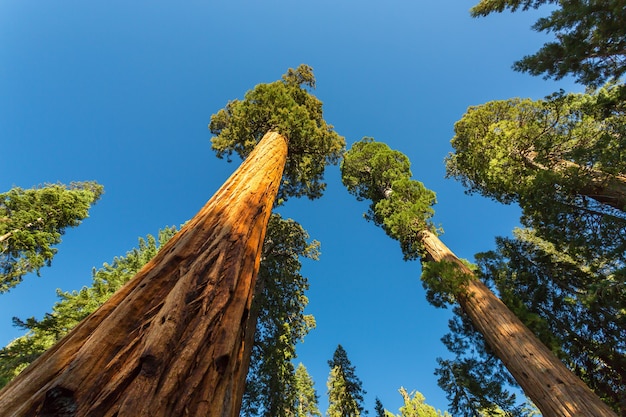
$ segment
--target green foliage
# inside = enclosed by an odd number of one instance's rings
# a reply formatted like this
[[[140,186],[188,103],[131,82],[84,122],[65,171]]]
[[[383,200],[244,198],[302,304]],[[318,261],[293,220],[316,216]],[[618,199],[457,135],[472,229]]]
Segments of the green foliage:
[[[409,394],[402,386],[399,391],[403,398],[404,402],[403,406],[400,409],[400,415],[395,416],[391,413],[387,412],[387,417],[451,417],[447,412],[442,412],[425,403],[425,398],[419,391],[414,391]]]
[[[514,69],[536,75],[544,74],[548,77],[560,79],[568,75],[575,75],[578,81],[586,85],[597,86],[608,80],[618,80],[626,71],[626,17],[623,0],[592,0],[570,1],[542,0],[482,0],[470,10],[474,17],[485,16],[494,12],[501,12],[506,9],[513,11],[539,7],[543,5],[554,4],[559,6],[551,9],[550,16],[541,18],[532,26],[535,31],[553,33],[556,41],[548,42],[536,53],[525,57],[514,64]]]
[[[14,318],[14,323],[28,332],[11,342],[0,351],[0,384],[5,385],[34,360],[64,336],[84,318],[99,307],[136,274],[147,262],[155,256],[159,248],[169,240],[176,232],[175,226],[159,231],[158,240],[149,234],[145,239],[140,238],[138,247],[131,250],[124,257],[116,257],[111,264],[105,263],[101,269],[93,271],[91,287],[83,287],[80,291],[64,292],[58,289],[57,294],[60,299],[52,308],[52,313],[47,313],[42,320],[38,320],[32,317],[24,321]]]
[[[320,197],[326,186],[322,179],[326,164],[337,164],[345,147],[345,142],[323,118],[322,103],[305,88],[315,88],[315,80],[311,66],[301,65],[296,69],[291,69],[278,81],[266,84],[260,84],[246,93],[243,100],[231,100],[226,107],[212,116],[208,129],[216,136],[212,138],[212,147],[220,158],[225,156],[229,158],[234,152],[244,159],[267,132],[275,131],[285,136],[289,143],[289,154],[277,200],[281,202],[292,196],[306,196],[312,199]]]
[[[469,280],[474,279],[473,276],[462,271],[459,268],[455,263],[443,260],[438,262],[427,262],[422,265],[422,272],[421,279],[426,292],[426,299],[433,305],[437,307],[443,308],[450,304],[455,304],[458,296],[466,293],[465,287]],[[468,267],[473,268],[473,266],[465,262]]]
[[[327,412],[328,417],[359,417],[363,412],[363,396],[366,392],[362,389],[362,383],[356,375],[355,368],[351,363],[347,356],[346,350],[339,344],[332,357],[328,362],[331,371],[327,382],[329,406]]]
[[[448,350],[455,355],[452,359],[437,359],[439,365],[435,373],[438,377],[438,385],[446,392],[449,403],[449,409],[454,416],[472,417],[493,416],[528,417],[535,415],[532,406],[518,401],[515,394],[508,392],[507,387],[518,387],[517,383],[500,361],[486,344],[483,337],[474,327],[469,319],[459,307],[455,307],[455,314],[449,323],[450,333],[446,334],[442,339]]]
[[[619,97],[624,93],[621,86],[608,86],[592,94],[558,94],[543,100],[536,101],[516,99],[490,102],[484,105],[472,107],[455,125],[455,135],[452,141],[455,152],[446,158],[448,176],[457,179],[472,192],[478,192],[503,203],[518,202],[523,211],[522,224],[535,229],[542,236],[557,245],[558,249],[585,258],[613,256],[622,259],[626,246],[626,217],[621,209],[626,205],[626,179],[626,110]]]
[[[308,242],[309,236],[300,224],[290,219],[282,219],[280,215],[273,213],[270,219],[262,253],[262,259],[257,279],[257,287],[252,310],[257,316],[255,338],[242,408],[242,415],[271,417],[290,416],[298,400],[297,379],[292,361],[296,356],[296,344],[304,338],[309,331],[315,327],[314,316],[303,314],[308,301],[305,293],[309,286],[308,279],[300,274],[301,264],[300,257],[315,260],[319,257],[319,241]]]
[[[59,244],[66,228],[78,226],[84,218],[88,217],[88,210],[99,198],[103,192],[103,187],[95,182],[76,182],[67,186],[60,184],[50,184],[40,187],[29,189],[14,188],[7,192],[0,194],[0,293],[6,292],[20,283],[25,275],[31,272],[39,272],[43,266],[49,266],[57,250],[53,246]]]
[[[357,200],[371,200],[366,218],[382,228],[391,237],[399,241],[405,260],[418,258],[421,254],[419,232],[428,229],[434,229],[430,219],[434,213],[432,207],[436,200],[435,193],[427,188],[419,181],[411,180],[410,161],[401,152],[392,150],[385,144],[366,137],[354,144],[350,150],[345,153],[341,166],[342,181],[350,193],[356,196]]]
[[[295,385],[296,399],[294,407],[294,411],[291,415],[295,417],[323,417],[318,406],[318,396],[314,387],[314,382],[310,376],[302,363],[300,363],[296,369],[295,374]]]

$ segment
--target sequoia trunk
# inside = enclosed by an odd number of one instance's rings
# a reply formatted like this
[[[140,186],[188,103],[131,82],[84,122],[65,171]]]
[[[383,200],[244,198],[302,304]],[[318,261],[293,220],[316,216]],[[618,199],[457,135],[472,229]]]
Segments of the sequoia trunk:
[[[0,392],[0,411],[7,416],[143,416],[158,417],[185,416],[238,417],[250,350],[246,344],[254,339],[245,334],[255,328],[248,321],[267,223],[280,184],[287,155],[287,140],[282,136],[271,131],[202,209],[135,277],[100,308],[84,320],[69,334],[34,362]]]
[[[583,178],[587,181],[578,192],[580,195],[588,197],[600,203],[605,204],[621,211],[626,211],[626,176],[621,174],[608,174],[590,167],[584,167],[573,162],[561,159],[555,159],[551,161],[551,168],[547,167],[541,164],[536,161],[537,152],[532,152],[524,158],[527,165],[539,170],[553,170],[557,172],[565,172],[569,170],[576,172],[578,177]]]
[[[544,417],[579,417],[583,416],[606,417],[616,417],[615,413],[604,403],[549,350],[508,308],[502,301],[479,280],[474,278],[470,280],[463,293],[457,295],[457,299],[461,307],[478,331],[483,335],[489,346],[501,360],[522,388],[525,393],[541,411]],[[446,261],[454,263],[463,273],[474,275],[431,231],[423,231],[421,235],[422,242],[427,253],[426,261]]]

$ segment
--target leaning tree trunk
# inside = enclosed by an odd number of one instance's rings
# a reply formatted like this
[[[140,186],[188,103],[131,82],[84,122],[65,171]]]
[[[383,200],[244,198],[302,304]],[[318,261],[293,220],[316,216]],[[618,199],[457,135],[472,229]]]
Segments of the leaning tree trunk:
[[[282,136],[270,131],[236,171],[188,224],[163,247],[156,256],[135,277],[100,308],[84,320],[69,334],[34,362],[0,392],[0,413],[4,416],[103,416],[162,417],[183,416],[236,417],[239,412],[250,350],[246,343],[252,340],[246,332],[255,329],[247,322],[267,224],[287,157],[287,140]]]
[[[620,173],[616,174],[609,174],[593,168],[583,166],[573,162],[561,159],[552,159],[550,168],[535,161],[538,153],[532,152],[523,158],[527,165],[537,170],[552,171],[563,173],[570,170],[576,173],[577,177],[585,180],[585,184],[577,192],[578,194],[592,199],[600,203],[605,204],[621,211],[626,211],[626,176]]]
[[[427,255],[425,261],[445,261],[452,262],[464,273],[472,275],[471,279],[462,293],[457,295],[457,299],[462,309],[479,332],[483,335],[489,346],[508,369],[527,395],[541,411],[544,417],[617,417],[615,413],[558,359],[508,308],[502,301],[479,280],[474,277],[472,272],[430,231],[424,231],[421,236]]]

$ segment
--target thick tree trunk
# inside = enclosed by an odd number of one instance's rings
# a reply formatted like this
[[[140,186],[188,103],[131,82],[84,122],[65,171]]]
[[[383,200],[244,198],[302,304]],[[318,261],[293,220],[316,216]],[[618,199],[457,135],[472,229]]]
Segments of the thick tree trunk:
[[[551,161],[551,167],[546,167],[536,161],[537,152],[532,152],[524,158],[527,165],[539,170],[553,170],[557,172],[564,172],[570,170],[578,173],[580,177],[586,179],[586,184],[578,192],[579,195],[584,196],[622,211],[626,211],[626,176],[621,174],[610,174],[591,168],[582,166],[573,162],[561,159],[555,159]]]
[[[503,302],[478,279],[472,279],[468,283],[464,293],[456,296],[460,305],[478,331],[482,334],[490,347],[501,360],[528,396],[541,411],[544,417],[616,417],[615,413],[604,403],[549,350],[508,308]],[[461,271],[473,276],[472,272],[431,232],[425,230],[421,236],[427,255],[425,261],[447,261],[456,264]]]
[[[287,155],[287,140],[279,134],[270,131],[236,171],[198,213],[134,278],[99,309],[80,323],[74,330],[32,364],[0,392],[0,415],[5,416],[173,417],[180,416],[238,417],[250,349],[247,344],[251,339],[246,333],[251,326],[248,319],[266,226],[281,179]]]

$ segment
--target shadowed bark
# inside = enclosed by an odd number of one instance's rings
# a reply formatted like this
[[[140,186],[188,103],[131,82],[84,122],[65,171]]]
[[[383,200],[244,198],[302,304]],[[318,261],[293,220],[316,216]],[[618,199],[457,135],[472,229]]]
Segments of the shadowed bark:
[[[287,141],[283,136],[270,131],[251,154],[198,213],[139,273],[100,308],[84,320],[70,333],[28,367],[0,392],[0,414],[8,416],[118,417],[129,416],[164,417],[181,416],[236,417],[239,413],[247,369],[254,328],[249,315],[266,227],[281,180],[287,154]]]
[[[577,377],[524,325],[493,292],[474,276],[470,269],[461,262],[432,232],[426,230],[421,233],[421,239],[427,254],[425,261],[445,261],[453,263],[462,273],[472,276],[461,294],[455,294],[459,304],[476,328],[485,338],[489,346],[500,359],[522,388],[525,393],[541,411],[544,417],[618,417],[611,409]]]

